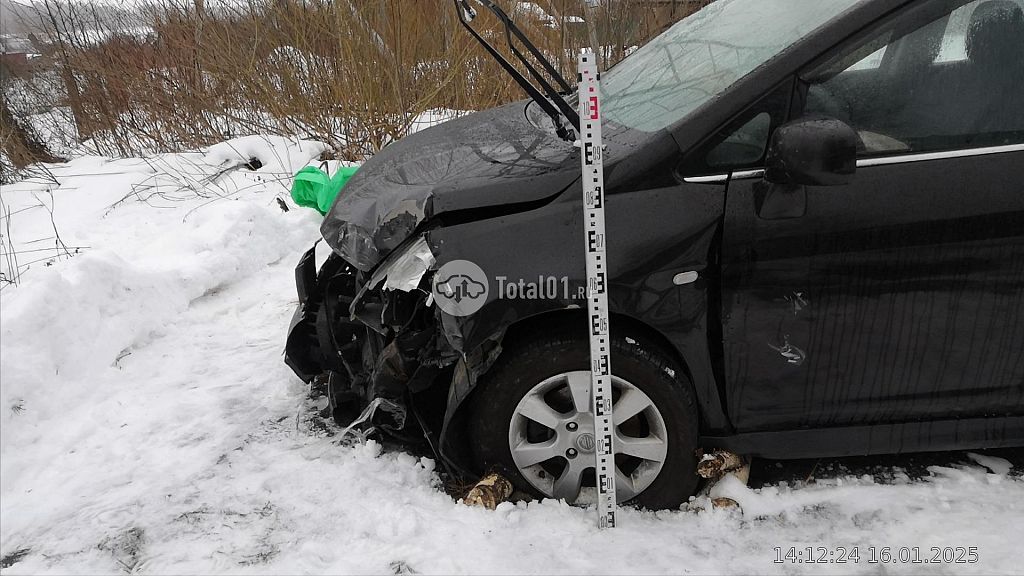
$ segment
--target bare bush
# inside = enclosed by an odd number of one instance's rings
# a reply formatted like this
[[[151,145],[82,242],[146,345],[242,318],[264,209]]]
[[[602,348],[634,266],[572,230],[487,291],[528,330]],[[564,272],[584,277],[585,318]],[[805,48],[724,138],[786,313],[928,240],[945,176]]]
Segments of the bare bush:
[[[207,6],[203,0],[156,0],[136,10],[115,10],[106,5],[46,0],[38,12],[42,56],[18,79],[19,98],[39,102],[52,101],[56,84],[60,93],[56,106],[71,118],[62,128],[95,152],[111,155],[129,155],[196,148],[240,134],[264,133],[312,137],[329,143],[339,158],[356,161],[406,134],[416,116],[431,109],[478,110],[523,97],[520,89],[459,25],[451,0],[256,0]],[[596,13],[606,63],[613,63],[695,7],[696,2],[688,0],[609,0]],[[536,0],[536,4],[506,1],[506,8],[566,76],[573,77],[574,54],[588,44],[580,0]],[[497,22],[482,10],[478,24],[499,46],[505,42]]]

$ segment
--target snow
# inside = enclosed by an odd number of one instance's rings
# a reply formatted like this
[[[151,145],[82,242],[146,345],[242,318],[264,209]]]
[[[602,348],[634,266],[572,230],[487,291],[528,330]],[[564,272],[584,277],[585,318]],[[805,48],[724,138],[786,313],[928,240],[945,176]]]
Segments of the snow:
[[[708,498],[697,499],[685,510],[653,513],[623,508],[616,530],[597,531],[594,512],[551,500],[501,505],[493,512],[464,506],[443,492],[433,461],[367,444],[344,444],[322,434],[306,388],[282,363],[283,337],[295,303],[293,267],[318,235],[319,216],[294,206],[287,194],[291,173],[316,161],[323,144],[269,137],[246,137],[196,152],[129,159],[86,157],[47,167],[53,179],[38,178],[2,187],[4,258],[18,251],[20,282],[0,289],[0,520],[0,557],[29,550],[3,573],[589,573],[916,573],[919,566],[867,564],[823,565],[774,564],[775,547],[921,546],[978,546],[980,563],[932,567],[963,574],[1019,571],[1017,535],[1024,534],[1024,481],[1009,461],[977,453],[947,466],[932,466],[921,480],[894,469],[885,479],[839,471],[805,482],[772,484],[756,489],[728,479],[710,494],[734,499],[743,510],[712,508]],[[263,166],[253,171],[243,165],[255,156]],[[293,208],[282,212],[279,198]]]
[[[993,473],[999,476],[1005,476],[1009,474],[1012,468],[1012,464],[1006,459],[975,453],[967,453],[968,458],[980,465],[983,466]]]
[[[126,38],[141,41],[155,41],[157,37],[155,30],[151,26],[143,25],[136,26],[128,26],[112,28],[87,28],[78,31],[79,39],[87,45],[93,45],[102,43],[115,38]]]
[[[510,15],[514,20],[521,15],[534,19],[542,23],[549,28],[557,28],[561,26],[560,20],[550,14],[535,2],[523,1],[515,2],[515,4]],[[581,24],[586,22],[582,17],[572,15],[565,15],[562,21],[567,24]]]
[[[429,109],[415,116],[411,122],[408,133],[411,134],[450,120],[452,120],[470,113],[472,111],[456,110],[439,108],[437,109]]]

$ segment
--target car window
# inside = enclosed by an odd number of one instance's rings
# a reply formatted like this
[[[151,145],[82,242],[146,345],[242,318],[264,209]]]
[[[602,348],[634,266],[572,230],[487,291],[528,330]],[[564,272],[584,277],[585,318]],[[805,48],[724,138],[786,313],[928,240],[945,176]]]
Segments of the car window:
[[[886,45],[865,57],[851,66],[848,70],[852,71],[859,70],[876,69],[880,67],[883,61],[888,45]]]
[[[709,152],[706,160],[708,167],[714,169],[743,167],[757,163],[762,157],[766,148],[771,125],[771,115],[767,112],[761,112],[745,123]]]
[[[966,41],[972,16],[976,8],[987,0],[976,0],[952,12],[945,32],[936,62],[949,62],[964,61],[968,59]],[[1020,7],[1024,9],[1024,0],[1014,0]]]
[[[920,22],[890,22],[856,46],[842,49],[822,66],[802,76],[808,85],[804,115],[826,115],[844,121],[859,133],[861,156],[938,151],[1024,143],[1024,3],[1020,0],[980,0],[968,3],[949,3],[948,11]]]
[[[759,168],[764,167],[764,159],[770,135],[774,129],[784,122],[788,115],[795,78],[790,77],[768,91],[745,110],[715,131],[699,146],[684,159],[680,167],[680,173],[686,176],[719,175],[736,170]]]
[[[682,119],[794,44],[865,0],[820,0],[801,2],[790,0],[716,0],[678,22],[602,75],[604,115],[606,120],[634,129],[651,132],[665,128]]]

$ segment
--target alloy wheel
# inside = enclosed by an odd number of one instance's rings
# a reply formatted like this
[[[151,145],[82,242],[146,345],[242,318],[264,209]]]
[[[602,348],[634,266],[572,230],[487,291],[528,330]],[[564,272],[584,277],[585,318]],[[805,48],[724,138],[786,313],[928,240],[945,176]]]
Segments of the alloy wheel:
[[[574,371],[556,375],[535,385],[518,403],[509,425],[509,447],[512,458],[522,476],[535,488],[547,496],[575,502],[586,486],[593,486],[596,442],[591,402],[591,377],[589,371]],[[668,453],[668,436],[664,419],[654,402],[638,387],[620,378],[612,376],[613,410],[615,434],[613,442],[615,456],[617,497],[621,502],[637,496],[653,482],[661,471]]]

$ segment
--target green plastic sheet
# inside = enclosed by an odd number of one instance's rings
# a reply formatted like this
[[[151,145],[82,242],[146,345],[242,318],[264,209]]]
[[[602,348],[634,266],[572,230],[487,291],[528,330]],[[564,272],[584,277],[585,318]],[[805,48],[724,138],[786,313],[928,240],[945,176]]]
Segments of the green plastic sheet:
[[[347,167],[343,166],[338,168],[333,177],[328,176],[326,172],[320,168],[311,166],[306,166],[296,173],[291,190],[292,199],[300,206],[316,209],[322,215],[326,215],[340,191],[351,177],[358,170],[358,166]]]

